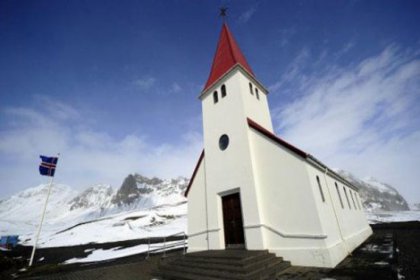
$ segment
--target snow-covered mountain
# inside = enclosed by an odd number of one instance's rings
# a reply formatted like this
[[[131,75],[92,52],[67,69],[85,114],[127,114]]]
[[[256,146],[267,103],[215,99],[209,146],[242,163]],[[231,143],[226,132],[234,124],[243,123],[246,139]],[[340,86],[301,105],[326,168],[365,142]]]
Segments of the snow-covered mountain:
[[[117,190],[108,185],[98,185],[92,186],[79,193],[66,185],[54,184],[49,200],[40,243],[41,246],[57,246],[96,242],[104,242],[148,237],[170,232],[185,231],[186,223],[186,198],[182,195],[188,183],[187,179],[181,177],[169,180],[163,180],[156,178],[149,178],[136,174],[131,174],[126,177],[121,187]],[[36,187],[28,189],[0,202],[0,234],[19,234],[24,244],[30,244],[34,232],[38,224],[48,189],[48,185],[41,185]],[[154,230],[152,235],[150,228]]]
[[[414,203],[410,205],[410,208],[411,210],[420,211],[420,203]]]
[[[130,174],[124,180],[120,188],[115,190],[109,185],[99,184],[90,187],[81,192],[77,192],[68,186],[57,184],[53,187],[49,202],[39,245],[45,247],[116,241],[161,236],[186,231],[187,225],[187,210],[186,199],[183,195],[188,183],[188,179],[180,177],[175,179],[165,180],[157,178],[150,178],[137,174]],[[9,198],[0,201],[0,235],[13,234],[19,234],[22,244],[32,245],[32,239],[40,218],[47,191],[47,185],[41,185],[21,192]],[[339,174],[360,188],[360,193],[364,206],[368,213],[368,217],[373,223],[382,219],[383,211],[394,211],[409,210],[407,203],[397,190],[372,178],[362,180],[345,171],[337,170]]]
[[[336,172],[346,179],[359,188],[359,191],[365,210],[372,212],[379,211],[406,211],[410,209],[406,200],[399,194],[397,190],[388,184],[379,181],[371,177],[366,178],[362,180],[356,177],[350,173],[346,171],[342,170],[336,170]]]

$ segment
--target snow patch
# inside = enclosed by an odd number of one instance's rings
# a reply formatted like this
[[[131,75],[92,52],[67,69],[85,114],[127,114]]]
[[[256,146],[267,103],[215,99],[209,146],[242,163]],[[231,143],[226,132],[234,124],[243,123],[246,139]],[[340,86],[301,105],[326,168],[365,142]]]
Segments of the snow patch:
[[[148,244],[139,245],[127,248],[119,249],[122,247],[117,247],[109,249],[100,249],[92,250],[91,254],[84,258],[73,258],[65,261],[63,264],[81,263],[92,262],[96,262],[124,257],[138,254],[147,252],[149,248]],[[179,243],[179,241],[173,241],[171,242],[166,242],[166,246],[169,247],[175,244]],[[165,244],[163,243],[155,243],[154,246],[158,246],[163,248]],[[182,245],[174,247],[182,247]],[[155,251],[159,253],[159,250]]]

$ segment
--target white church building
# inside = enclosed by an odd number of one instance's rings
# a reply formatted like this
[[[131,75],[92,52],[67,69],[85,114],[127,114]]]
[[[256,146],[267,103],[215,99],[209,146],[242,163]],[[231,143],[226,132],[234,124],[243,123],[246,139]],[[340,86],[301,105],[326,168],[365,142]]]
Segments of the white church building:
[[[223,24],[215,55],[208,80],[199,97],[202,103],[204,139],[204,149],[199,159],[185,194],[188,198],[188,251],[243,249],[250,250],[267,250],[289,261],[294,265],[325,267],[334,267],[371,235],[372,231],[367,222],[357,188],[311,155],[288,143],[274,134],[267,98],[268,90],[258,81],[234,39],[226,24]]]

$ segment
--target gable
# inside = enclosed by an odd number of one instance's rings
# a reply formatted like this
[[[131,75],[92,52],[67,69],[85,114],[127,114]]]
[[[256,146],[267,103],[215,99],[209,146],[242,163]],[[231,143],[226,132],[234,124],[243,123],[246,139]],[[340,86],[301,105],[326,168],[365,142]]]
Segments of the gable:
[[[323,172],[326,172],[333,177],[344,184],[350,187],[356,191],[358,191],[358,188],[345,179],[328,167],[318,159],[289,143],[280,138],[254,121],[247,117],[247,122],[249,127],[255,130],[264,136],[285,148],[301,158],[303,158],[305,161]]]
[[[190,190],[195,178],[200,167],[203,161],[204,157],[204,148],[199,158],[195,167],[192,175],[186,190],[184,194],[185,197],[188,197],[188,194]]]

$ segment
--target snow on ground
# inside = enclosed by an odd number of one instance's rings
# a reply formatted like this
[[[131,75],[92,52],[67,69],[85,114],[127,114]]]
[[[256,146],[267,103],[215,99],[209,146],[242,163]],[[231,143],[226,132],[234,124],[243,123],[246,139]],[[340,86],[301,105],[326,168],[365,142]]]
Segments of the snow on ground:
[[[162,208],[139,211],[134,211],[100,219],[91,223],[86,223],[75,227],[68,230],[53,234],[49,236],[44,236],[38,244],[42,247],[48,247],[69,246],[79,244],[86,244],[91,242],[98,243],[153,237],[168,236],[179,232],[186,231],[187,225],[186,211],[187,205],[182,203],[181,205],[161,207]]]
[[[379,212],[381,211],[376,211],[374,212],[366,212],[366,215],[369,223],[374,224],[379,223],[392,222],[413,221],[420,221],[420,211],[385,211]]]
[[[120,258],[128,256],[147,252],[149,248],[148,245],[138,245],[136,246],[120,249],[120,247],[113,248],[105,250],[103,249],[92,250],[88,256],[84,258],[73,258],[66,261],[62,264],[82,263],[91,262],[95,262],[113,259]],[[172,246],[171,249],[182,248],[184,244],[180,244],[180,241],[173,241],[171,242],[161,243],[157,243],[153,244],[153,248],[159,247],[164,249],[164,245],[168,246]],[[155,250],[158,251],[160,250]]]
[[[38,242],[38,247],[50,247],[71,246],[92,243],[101,243],[152,237],[161,237],[170,235],[181,232],[186,232],[187,228],[187,203],[181,203],[173,205],[164,205],[144,210],[135,210],[112,215],[105,216],[98,219],[80,223],[74,222],[46,222],[43,226],[41,236]],[[36,230],[36,226],[32,224],[18,223],[12,223],[8,221],[0,220],[0,228],[7,228],[10,230],[19,229],[20,235],[20,244],[25,245],[32,246],[34,234]]]

